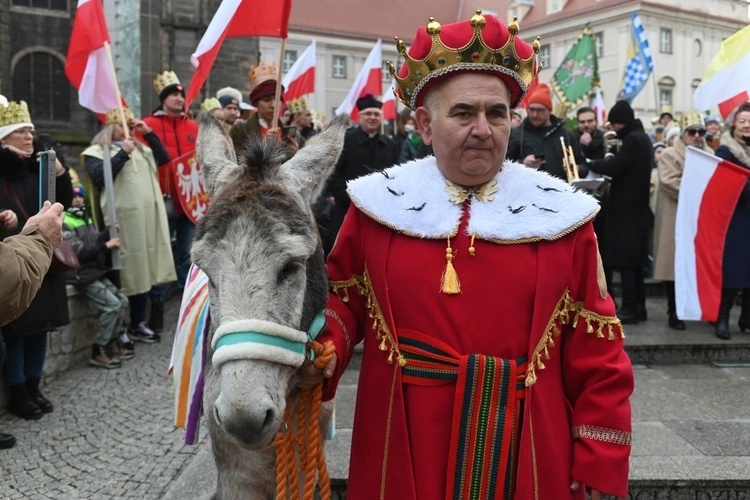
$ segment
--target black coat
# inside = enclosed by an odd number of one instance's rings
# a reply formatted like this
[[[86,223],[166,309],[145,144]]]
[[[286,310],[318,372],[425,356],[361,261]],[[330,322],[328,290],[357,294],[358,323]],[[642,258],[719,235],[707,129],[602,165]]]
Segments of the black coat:
[[[36,155],[38,151],[35,144],[35,152],[29,159],[22,159],[6,149],[0,148],[0,177],[2,181],[0,188],[0,209],[11,209],[16,213],[19,223],[15,233],[19,233],[28,219],[39,211],[39,170]],[[63,273],[47,273],[39,291],[27,310],[16,319],[2,328],[3,335],[28,335],[46,332],[69,323],[65,278]],[[70,176],[67,171],[56,179],[56,199],[67,209],[72,200],[72,185]]]
[[[550,115],[551,126],[547,127],[535,127],[527,116],[522,124],[511,132],[508,145],[507,158],[514,161],[521,162],[530,154],[544,154],[545,164],[539,169],[566,181],[568,181],[563,164],[563,153],[560,138],[564,137],[566,145],[572,146],[574,155],[579,169],[579,177],[585,177],[587,171],[584,158],[578,143],[571,131],[565,128],[564,122],[553,115]]]
[[[648,265],[648,231],[653,222],[653,215],[649,206],[650,180],[653,158],[653,146],[639,119],[621,130],[617,134],[622,141],[622,146],[615,156],[592,162],[588,166],[594,172],[609,176],[612,180],[608,196],[603,202],[606,206],[606,240],[602,257],[604,265],[614,267],[644,267]]]
[[[591,135],[593,140],[587,145],[580,144],[580,140],[582,133],[579,128],[571,132],[580,149],[585,158],[592,160],[602,159],[605,155],[604,146],[604,137],[603,133],[600,129],[595,128]]]

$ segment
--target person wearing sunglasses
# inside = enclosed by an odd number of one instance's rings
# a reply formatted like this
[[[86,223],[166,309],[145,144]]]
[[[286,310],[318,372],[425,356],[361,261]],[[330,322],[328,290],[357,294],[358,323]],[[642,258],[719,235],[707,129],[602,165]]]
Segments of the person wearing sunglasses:
[[[659,181],[656,202],[654,240],[654,278],[661,281],[665,284],[668,302],[668,327],[675,330],[685,330],[687,325],[676,315],[675,290],[674,285],[675,225],[678,197],[685,161],[686,146],[692,146],[713,154],[712,148],[708,147],[705,140],[706,128],[703,115],[696,110],[683,115],[680,119],[680,137],[675,139],[673,145],[663,150],[657,162],[657,168]]]

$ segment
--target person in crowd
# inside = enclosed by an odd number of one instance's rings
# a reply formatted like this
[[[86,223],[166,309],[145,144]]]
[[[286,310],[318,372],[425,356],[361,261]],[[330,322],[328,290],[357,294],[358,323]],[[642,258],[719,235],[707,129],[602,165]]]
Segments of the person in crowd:
[[[632,324],[646,320],[644,269],[648,264],[648,231],[653,223],[653,215],[649,207],[649,189],[653,158],[653,148],[640,120],[635,118],[634,112],[627,101],[619,100],[610,110],[608,118],[622,143],[618,152],[608,152],[603,159],[588,163],[591,171],[611,177],[612,181],[606,201],[606,227],[618,229],[606,232],[605,252],[602,256],[607,283],[611,283],[613,270],[617,270],[621,275],[622,299],[617,315],[623,324]]]
[[[39,212],[27,220],[20,234],[8,237],[0,241],[0,326],[8,323],[20,315],[29,305],[41,286],[52,260],[52,252],[62,239],[61,227],[63,218],[63,206],[58,203],[52,204],[47,200]],[[18,224],[16,216],[9,210],[0,212],[1,229],[14,230]],[[0,432],[0,449],[11,449],[16,443],[16,438],[9,434]],[[0,334],[0,367],[2,367],[5,356],[5,344]]]
[[[599,129],[595,111],[589,107],[582,107],[577,110],[577,128],[573,131],[573,135],[580,147],[581,151],[586,159],[591,160],[602,159],[605,153],[604,148],[604,137],[602,131]]]
[[[287,107],[291,112],[291,123],[296,129],[302,140],[300,144],[300,148],[304,145],[302,141],[305,141],[317,134],[317,133],[312,123],[313,119],[312,111],[310,110],[308,102],[306,98],[303,97],[289,102]]]
[[[675,140],[681,135],[679,126],[671,126],[665,130],[664,141],[667,147],[673,147]]]
[[[567,181],[563,160],[563,151],[560,139],[564,139],[566,146],[572,146],[575,159],[579,169],[579,175],[584,178],[586,174],[585,160],[579,145],[572,132],[565,127],[564,120],[559,119],[552,114],[552,99],[550,87],[545,84],[539,84],[527,100],[527,109],[528,115],[521,126],[511,132],[508,147],[508,159],[522,163],[528,167],[546,172]]]
[[[227,114],[225,110],[221,105],[220,101],[215,98],[207,98],[201,105],[199,110],[207,112],[213,116],[221,123],[226,126],[226,118]]]
[[[654,278],[661,281],[665,284],[668,302],[668,328],[681,331],[686,329],[685,323],[677,317],[675,295],[675,224],[679,191],[685,164],[685,155],[687,146],[692,146],[713,153],[705,141],[706,129],[701,112],[693,111],[683,115],[680,120],[681,136],[674,141],[674,146],[664,149],[657,162],[658,178],[658,193],[656,199],[654,239]]]
[[[410,122],[414,125],[415,123],[412,110],[408,108],[403,108],[398,114],[396,122],[396,128],[391,138],[395,141],[399,152],[402,150],[405,139],[406,141],[407,133],[405,129],[405,125]]]
[[[416,122],[413,118],[405,123],[404,128],[406,135],[406,139],[403,143],[400,155],[400,163],[416,160],[432,154],[432,148],[423,141],[416,127]]]
[[[652,166],[650,184],[649,206],[652,213],[656,214],[656,202],[659,183],[658,164],[660,156],[667,146],[664,142],[655,142],[652,144],[654,155],[654,160]]]
[[[705,136],[706,143],[714,152],[721,144],[721,123],[719,117],[716,115],[708,115],[706,118],[706,138]]]
[[[346,190],[346,186],[348,182],[361,176],[375,171],[379,171],[398,163],[400,154],[395,141],[380,133],[382,118],[382,102],[368,94],[356,100],[356,106],[359,113],[358,118],[359,125],[347,131],[344,142],[344,148],[327,186],[328,195],[334,197],[334,206],[332,212],[328,235],[324,235],[324,248],[327,255],[331,248],[350,204],[350,200]]]
[[[328,263],[331,291],[322,341],[333,341],[336,355],[322,371],[306,363],[303,385],[327,377],[324,398],[330,398],[358,343],[364,339],[347,493],[354,498],[368,498],[374,491],[389,499],[474,498],[469,492],[495,488],[492,498],[585,499],[587,486],[595,499],[604,494],[627,496],[631,425],[629,397],[633,388],[633,375],[611,299],[597,273],[599,259],[591,221],[597,210],[597,202],[550,175],[504,160],[512,113],[534,76],[535,57],[531,47],[516,36],[517,24],[507,28],[495,17],[478,12],[470,21],[441,26],[435,21],[417,31],[396,81],[399,98],[414,110],[422,138],[433,146],[435,155],[351,181],[349,188],[352,204]],[[457,61],[453,54],[468,46],[482,49],[478,63]],[[436,68],[414,81],[414,67]],[[436,63],[441,59],[450,63],[449,72]]]
[[[664,129],[670,128],[670,124],[672,124],[675,122],[674,117],[671,112],[667,111],[665,111],[660,114],[658,123],[664,127],[666,128]]]
[[[520,110],[514,110],[511,119],[511,129],[515,129],[521,126],[524,118]]]
[[[184,109],[185,101],[185,91],[174,71],[166,71],[156,77],[153,82],[155,90],[159,96],[160,104],[151,115],[143,119],[147,128],[153,131],[163,145],[172,161],[165,164],[159,162],[158,177],[163,197],[169,224],[169,235],[175,237],[176,244],[174,253],[178,292],[184,288],[185,280],[191,263],[190,252],[196,226],[185,213],[179,200],[176,161],[184,156],[194,154],[198,130],[197,122],[189,118]],[[153,332],[160,333],[163,329],[163,302],[166,295],[166,286],[159,285],[149,292],[147,299],[150,298],[150,313],[147,325]],[[153,148],[152,144],[138,132],[136,136],[142,144]]]
[[[79,268],[67,271],[67,282],[77,287],[82,291],[97,314],[99,321],[96,338],[89,361],[90,365],[107,369],[119,368],[121,364],[120,359],[131,359],[135,354],[130,345],[121,342],[117,337],[126,335],[125,323],[127,315],[128,299],[106,276],[110,269],[107,263],[108,251],[120,248],[120,238],[111,238],[108,228],[99,232],[85,206],[85,187],[74,184],[72,205],[65,212],[63,230],[64,238],[74,249],[79,261]]]
[[[105,224],[110,225],[107,207],[108,202],[104,186],[104,147],[110,152],[116,216],[121,229],[119,253],[122,264],[120,274],[122,291],[128,298],[130,306],[130,322],[129,335],[119,336],[120,343],[129,350],[133,349],[132,339],[146,343],[158,342],[161,338],[149,326],[146,320],[148,293],[154,286],[171,282],[176,279],[171,248],[167,215],[157,176],[157,168],[167,168],[170,156],[154,130],[143,121],[135,120],[130,110],[125,110],[130,128],[139,133],[150,146],[145,146],[131,137],[127,137],[119,120],[118,110],[111,110],[106,114],[105,127],[92,139],[92,145],[82,153],[82,160],[94,186],[100,190],[99,201]]]
[[[747,254],[750,247],[750,180],[748,180],[738,200],[730,222],[725,241],[722,265],[722,293],[718,318],[715,328],[716,336],[722,339],[729,339],[731,335],[729,327],[729,313],[739,291],[742,291],[741,310],[738,326],[743,333],[750,328],[750,259]],[[728,130],[721,135],[721,144],[715,152],[716,156],[746,168],[750,169],[750,101],[741,104],[730,114],[726,121]]]
[[[9,386],[8,411],[25,419],[37,419],[53,411],[53,405],[39,390],[46,354],[48,332],[69,323],[68,303],[64,275],[60,273],[46,273],[38,292],[27,309],[18,317],[1,328],[7,352],[4,368],[5,378]],[[13,212],[10,219],[18,221],[13,232],[19,232],[40,208],[40,176],[38,158],[41,148],[34,140],[35,128],[25,102],[10,102],[0,108],[0,205],[6,212],[5,219],[9,217],[7,211]],[[55,166],[56,180],[55,199],[65,207],[70,206],[72,195],[71,180],[66,168],[56,159]]]
[[[291,121],[291,111],[287,106],[283,106],[280,117],[280,120],[283,126],[287,126],[290,125]]]
[[[225,117],[224,122],[225,128],[228,132],[235,123],[240,120],[241,108],[243,102],[242,93],[237,89],[230,87],[225,87],[218,90],[216,96],[224,112]]]

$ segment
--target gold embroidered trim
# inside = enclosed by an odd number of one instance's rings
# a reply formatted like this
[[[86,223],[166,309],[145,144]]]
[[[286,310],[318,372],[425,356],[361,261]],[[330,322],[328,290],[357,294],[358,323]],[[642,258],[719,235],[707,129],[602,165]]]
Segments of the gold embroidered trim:
[[[392,423],[393,406],[396,384],[398,367],[394,365],[394,370],[390,394],[386,427],[383,462],[382,467],[381,478],[380,499],[385,500],[386,481],[387,473],[388,459],[390,444],[390,435]]]
[[[388,363],[393,363],[395,354],[398,364],[402,367],[406,365],[406,360],[402,355],[395,340],[395,338],[389,329],[372,287],[368,271],[366,268],[362,276],[356,275],[349,279],[344,281],[332,281],[328,284],[332,291],[343,301],[348,303],[349,297],[348,288],[355,287],[360,296],[366,297],[366,307],[369,312],[369,316],[372,320],[372,329],[375,330],[376,339],[380,341],[379,350],[389,352],[387,359]]]
[[[632,437],[632,433],[618,430],[586,425],[578,425],[573,427],[573,439],[585,438],[605,442],[627,446],[631,446]]]
[[[583,307],[583,302],[574,302],[570,296],[567,288],[563,295],[558,302],[550,318],[543,334],[532,354],[528,367],[525,383],[526,387],[531,387],[537,380],[536,368],[541,370],[545,368],[544,361],[550,359],[549,348],[555,346],[554,338],[560,336],[562,325],[570,325],[576,329],[580,317],[585,320],[587,333],[596,333],[597,338],[607,338],[612,341],[618,338],[617,334],[619,330],[619,338],[625,338],[620,321],[617,317],[600,315]]]

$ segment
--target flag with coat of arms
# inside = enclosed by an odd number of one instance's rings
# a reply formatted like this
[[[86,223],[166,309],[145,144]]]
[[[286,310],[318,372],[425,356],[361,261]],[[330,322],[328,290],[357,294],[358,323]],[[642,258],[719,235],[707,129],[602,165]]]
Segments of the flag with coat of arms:
[[[623,80],[623,86],[619,98],[627,101],[631,103],[644,87],[650,75],[654,71],[654,66],[645,30],[637,13],[633,12],[631,16],[632,25],[631,32],[631,38],[628,53],[628,59]]]

